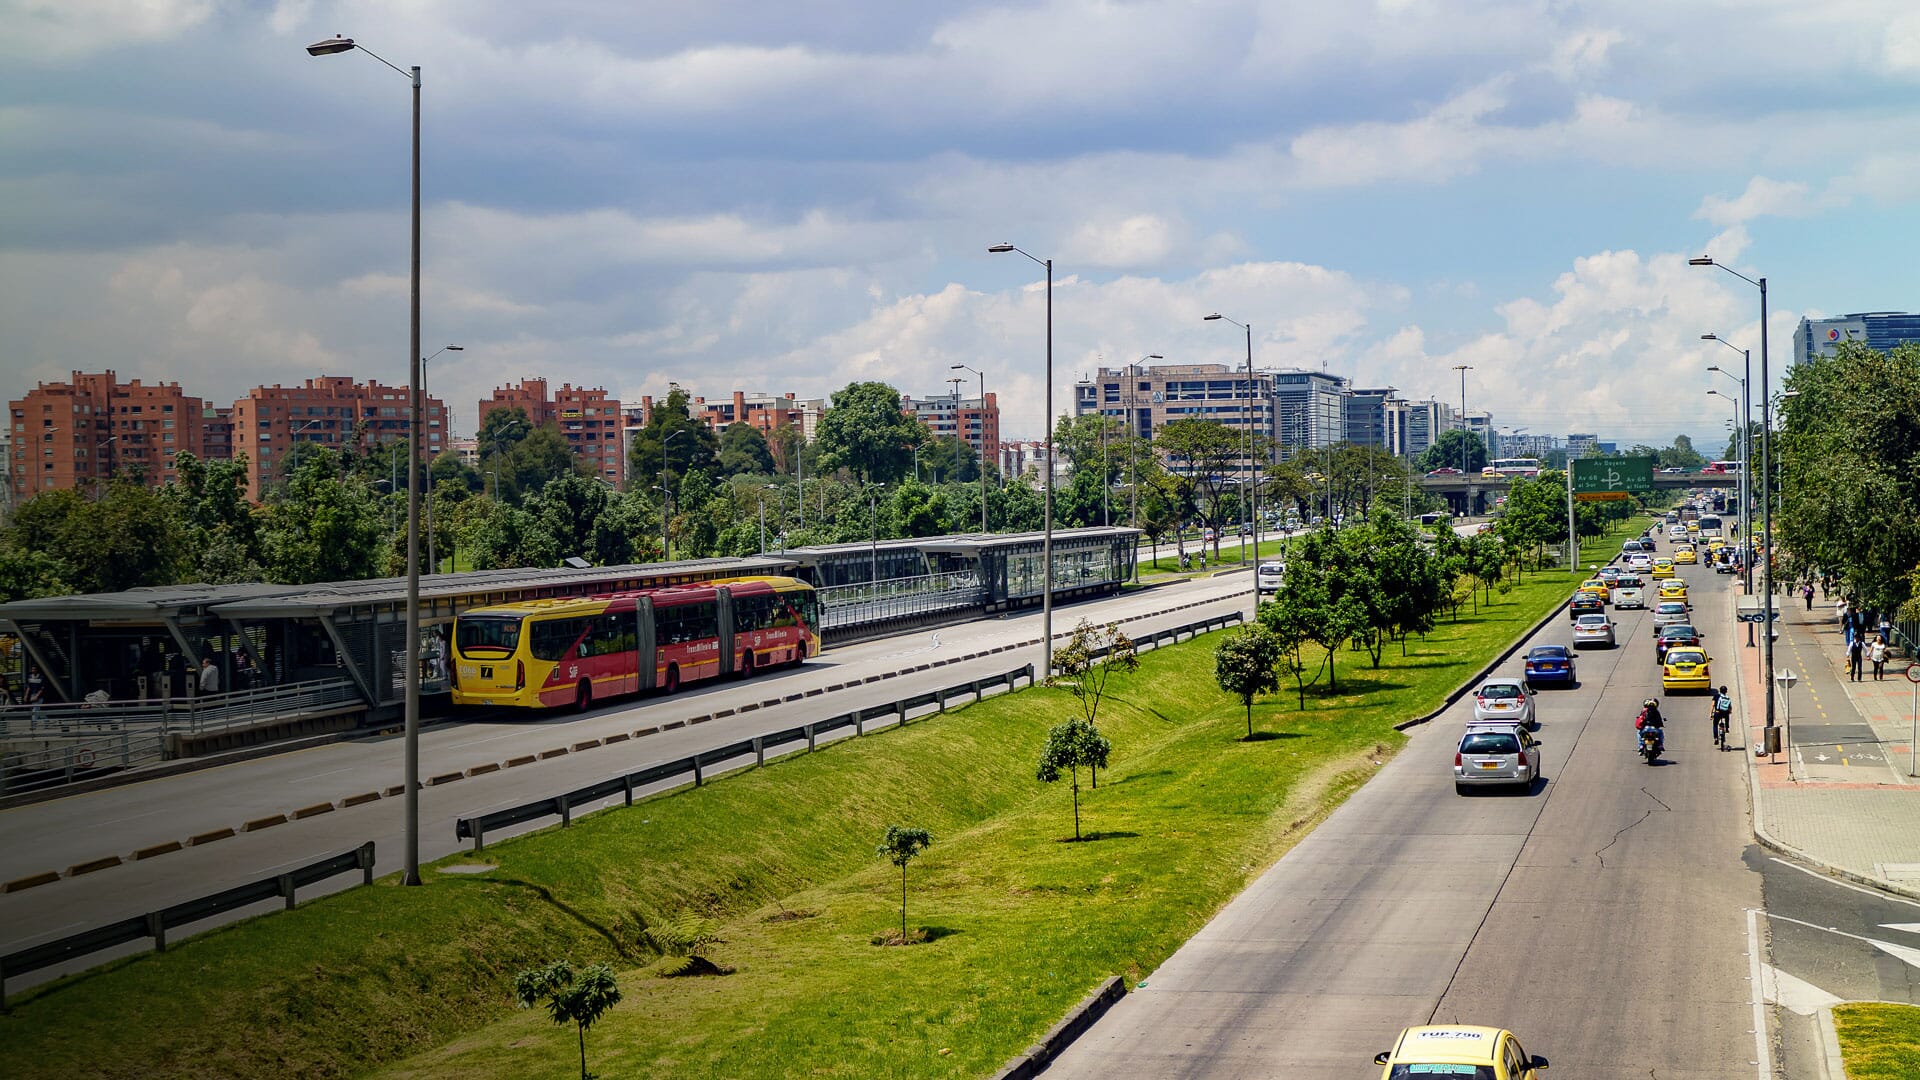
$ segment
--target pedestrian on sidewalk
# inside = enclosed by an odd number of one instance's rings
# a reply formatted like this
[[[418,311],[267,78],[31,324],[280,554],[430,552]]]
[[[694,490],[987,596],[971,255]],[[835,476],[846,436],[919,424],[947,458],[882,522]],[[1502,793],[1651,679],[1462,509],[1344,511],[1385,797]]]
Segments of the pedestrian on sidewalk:
[[[1880,681],[1884,678],[1885,664],[1887,653],[1886,639],[1882,636],[1876,635],[1869,649],[1869,654],[1873,668],[1873,676],[1875,681]]]
[[[1843,595],[1835,603],[1835,620],[1844,626],[1847,620],[1848,604],[1846,599]]]
[[[1860,681],[1863,652],[1864,648],[1863,643],[1858,637],[1852,637],[1847,646],[1848,665],[1848,673],[1851,681]]]
[[[1805,603],[1805,610],[1809,612],[1813,609],[1814,585],[1809,581],[1804,583],[1801,590]]]

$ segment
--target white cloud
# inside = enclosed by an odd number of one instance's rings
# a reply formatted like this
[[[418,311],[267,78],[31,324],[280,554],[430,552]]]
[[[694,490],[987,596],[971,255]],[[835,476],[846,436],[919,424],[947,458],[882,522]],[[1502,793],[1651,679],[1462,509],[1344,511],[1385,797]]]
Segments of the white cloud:
[[[1742,194],[1731,199],[1716,195],[1708,195],[1693,216],[1721,226],[1741,224],[1763,216],[1795,217],[1806,216],[1832,205],[1832,200],[1812,198],[1808,184],[1797,181],[1778,181],[1762,176],[1754,176]]]
[[[0,5],[0,22],[7,30],[0,38],[0,54],[69,61],[125,45],[168,40],[187,34],[212,16],[216,8],[215,0],[8,0]]]
[[[1613,29],[1582,29],[1556,42],[1546,68],[1563,81],[1572,82],[1597,74],[1605,69],[1610,51],[1625,40],[1625,34]]]

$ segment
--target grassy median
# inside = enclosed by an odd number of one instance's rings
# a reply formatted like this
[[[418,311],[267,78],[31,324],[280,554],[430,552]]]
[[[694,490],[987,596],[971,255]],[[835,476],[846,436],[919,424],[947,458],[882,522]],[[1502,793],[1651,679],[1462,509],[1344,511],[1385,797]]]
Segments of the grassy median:
[[[1847,1077],[1851,1080],[1907,1080],[1920,1075],[1920,1007],[1902,1004],[1880,1003],[1849,1003],[1833,1008],[1834,1020]]]
[[[1569,591],[1567,574],[1539,573],[1483,609],[1387,653],[1376,672],[1359,651],[1341,651],[1339,696],[1310,696],[1304,713],[1290,692],[1255,704],[1259,740],[1245,741],[1243,711],[1212,685],[1211,638],[1146,654],[1139,672],[1115,676],[1100,725],[1116,749],[1097,791],[1082,791],[1087,842],[1073,843],[1069,791],[1032,777],[1045,730],[1077,707],[1063,691],[1030,690],[877,734],[488,848],[482,874],[429,873],[426,888],[400,889],[389,880],[231,927],[26,994],[0,1022],[0,1055],[11,1077],[259,1076],[562,1077],[577,1071],[575,1034],[509,1004],[512,973],[556,958],[613,963],[626,998],[589,1033],[590,1065],[603,1075],[850,1076],[981,1076],[1026,1046],[1105,975],[1144,976],[1370,774],[1403,740],[1391,725],[1425,711]],[[714,958],[728,974],[669,979],[654,976],[643,927],[691,908],[722,922]],[[872,853],[887,823],[925,826],[936,844],[909,868],[908,920],[931,940],[909,947],[875,947],[873,938],[898,924],[899,874]]]

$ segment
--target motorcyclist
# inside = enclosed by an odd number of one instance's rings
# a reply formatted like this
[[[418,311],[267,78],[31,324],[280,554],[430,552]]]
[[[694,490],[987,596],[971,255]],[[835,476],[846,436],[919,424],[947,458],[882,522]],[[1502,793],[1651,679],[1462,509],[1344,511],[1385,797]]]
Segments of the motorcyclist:
[[[1659,745],[1664,746],[1664,719],[1656,699],[1649,698],[1644,701],[1642,710],[1636,719],[1635,724],[1637,734],[1634,746],[1638,749],[1641,736],[1651,728],[1655,738],[1659,741]]]

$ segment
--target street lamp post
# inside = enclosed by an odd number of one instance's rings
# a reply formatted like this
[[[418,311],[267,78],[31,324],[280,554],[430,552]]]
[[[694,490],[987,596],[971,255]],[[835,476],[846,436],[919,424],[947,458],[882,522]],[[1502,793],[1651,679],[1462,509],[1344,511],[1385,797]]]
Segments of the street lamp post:
[[[420,644],[419,594],[420,558],[419,438],[421,423],[421,185],[420,152],[421,68],[416,65],[404,71],[349,38],[337,36],[306,46],[311,56],[323,56],[347,52],[357,48],[412,81],[411,224],[409,384],[409,454],[405,666],[404,700],[405,826],[404,885],[421,885],[419,869],[419,778]]]
[[[985,469],[987,448],[988,444],[986,426],[986,407],[984,391],[984,371],[965,364],[952,364],[949,370],[965,370],[977,375],[979,379],[981,426],[979,453],[977,465],[980,479],[981,515],[981,530],[983,534],[989,533],[988,520],[988,498],[987,476]],[[1050,305],[1049,300],[1049,339],[1051,326]],[[956,411],[956,426],[958,423],[958,415]]]
[[[429,574],[438,573],[438,568],[435,531],[433,524],[433,511],[431,465],[429,461],[426,478],[428,489],[425,504],[425,512]],[[422,359],[422,369],[421,396],[423,400],[429,396],[426,381],[427,367],[430,361],[446,351],[464,351],[463,346],[450,344]],[[444,414],[442,431],[446,431]]]
[[[1770,405],[1768,329],[1767,323],[1768,293],[1766,277],[1750,278],[1708,257],[1689,259],[1690,266],[1718,267],[1758,288],[1760,299],[1761,364],[1759,395],[1762,417],[1761,440],[1760,499],[1762,515],[1761,592],[1763,662],[1766,676],[1765,708],[1764,717],[1768,740],[1777,740],[1775,713],[1774,670],[1774,607],[1772,574],[1773,552],[1773,536],[1771,530]]]
[[[1139,529],[1138,510],[1138,487],[1137,462],[1140,437],[1138,430],[1136,392],[1139,379],[1138,368],[1147,360],[1165,359],[1162,354],[1146,354],[1128,368],[1126,425],[1129,438],[1129,526]],[[1134,582],[1138,584],[1138,545],[1136,536],[1132,562]],[[1157,543],[1153,552],[1157,558]]]
[[[498,472],[499,459],[501,455],[500,442],[508,431],[517,427],[524,426],[520,420],[509,420],[498,428],[494,434],[495,442],[495,448],[492,456],[491,471],[493,479],[493,496],[497,503],[501,499],[500,483]]]
[[[1246,494],[1241,503],[1247,508],[1254,541],[1253,551],[1256,568],[1255,580],[1250,587],[1254,614],[1258,608],[1258,577],[1257,568],[1259,559],[1260,525],[1258,510],[1258,490],[1259,466],[1255,459],[1255,428],[1257,423],[1254,408],[1255,384],[1251,346],[1251,326],[1216,312],[1203,317],[1203,321],[1226,321],[1243,329],[1246,343],[1246,386],[1245,413],[1247,418],[1245,436],[1246,456],[1249,473]]]
[[[1460,428],[1463,434],[1461,442],[1462,450],[1462,472],[1466,487],[1466,506],[1465,517],[1470,518],[1474,515],[1472,475],[1470,468],[1470,444],[1465,436],[1470,435],[1466,412],[1466,398],[1465,373],[1473,368],[1470,364],[1453,365],[1453,369],[1460,373],[1461,401]]]
[[[877,598],[879,582],[877,563],[877,492],[884,489],[885,483],[875,483],[868,486],[870,509],[870,595]]]
[[[1752,593],[1751,525],[1752,489],[1751,475],[1753,468],[1751,420],[1751,352],[1727,342],[1714,333],[1701,334],[1702,340],[1714,340],[1743,354],[1743,373],[1739,380],[1742,391],[1740,414],[1740,426],[1742,453],[1740,497],[1742,530],[1740,541],[1743,554],[1743,588],[1748,595]],[[1717,364],[1708,370],[1719,370]]]
[[[1736,515],[1736,527],[1739,531],[1738,550],[1742,551],[1743,591],[1751,594],[1750,559],[1744,557],[1745,548],[1750,542],[1750,531],[1748,527],[1748,473],[1752,466],[1746,445],[1747,388],[1745,381],[1734,377],[1716,365],[1708,367],[1707,371],[1721,374],[1733,380],[1741,388],[1738,398],[1710,389],[1709,394],[1729,399],[1734,406],[1738,428],[1734,444],[1740,457],[1740,475],[1736,495],[1739,502],[1739,511]]]
[[[1053,263],[1051,259],[1039,259],[1007,242],[989,246],[989,253],[1020,253],[1046,270],[1046,355],[1044,400],[1045,418],[1045,436],[1043,444],[1045,463],[1043,506],[1043,679],[1051,680],[1053,647],[1052,630],[1053,586],[1054,569],[1052,560],[1054,476],[1056,469],[1053,452],[1054,417],[1053,412]]]
[[[686,428],[671,431],[662,441],[662,455],[661,484],[657,487],[662,493],[662,516],[663,562],[671,561],[670,547],[669,505],[670,499],[667,487],[667,480],[670,459],[667,452],[667,448],[675,438],[686,433]]]

